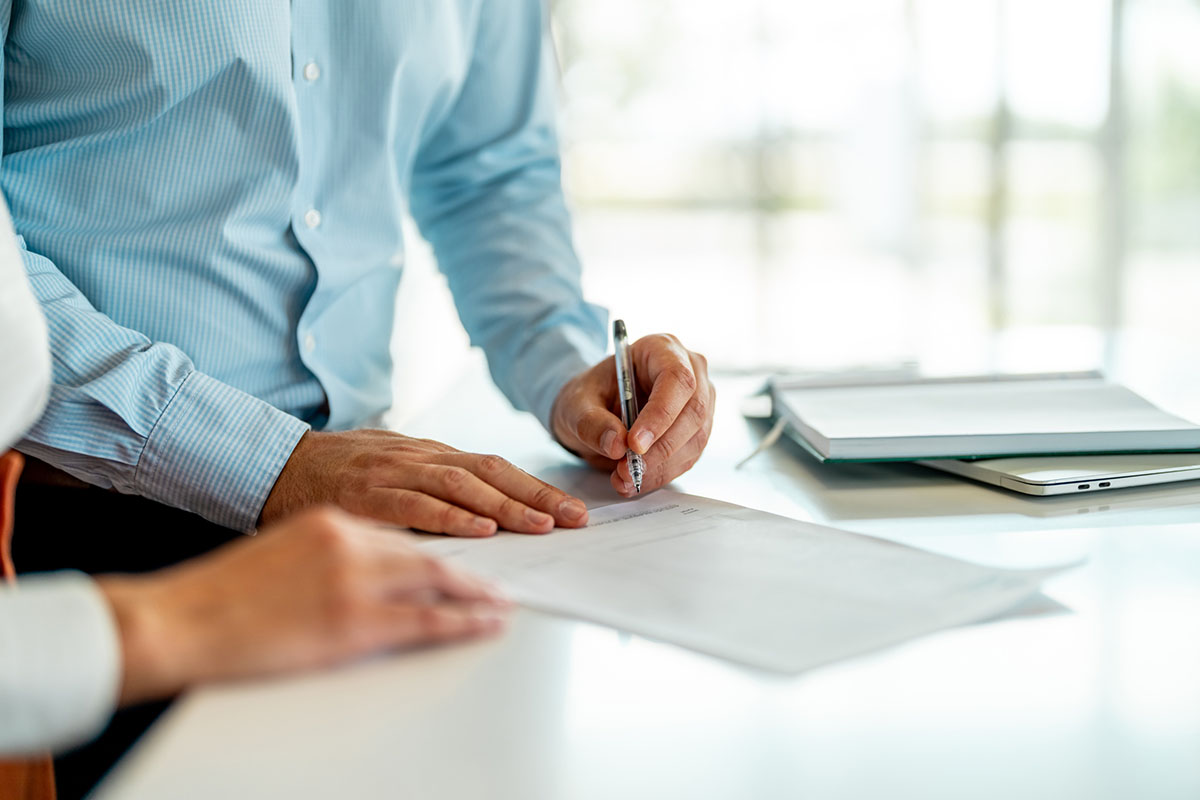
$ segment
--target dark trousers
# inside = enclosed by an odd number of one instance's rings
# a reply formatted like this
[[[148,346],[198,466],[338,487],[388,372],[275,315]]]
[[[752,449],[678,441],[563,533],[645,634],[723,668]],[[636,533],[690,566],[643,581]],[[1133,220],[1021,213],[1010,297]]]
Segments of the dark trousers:
[[[147,500],[97,489],[50,486],[22,482],[17,492],[13,561],[19,574],[72,569],[94,574],[151,571],[201,554],[238,537],[238,533],[207,522],[200,517]],[[120,710],[97,740],[54,758],[59,800],[82,799],[169,705],[169,700]]]

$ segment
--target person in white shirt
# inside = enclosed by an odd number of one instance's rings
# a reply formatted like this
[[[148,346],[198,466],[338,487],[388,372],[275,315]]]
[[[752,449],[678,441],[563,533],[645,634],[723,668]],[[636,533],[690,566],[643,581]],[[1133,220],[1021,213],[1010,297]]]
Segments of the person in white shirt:
[[[73,571],[30,576],[0,588],[0,757],[9,758],[66,748],[97,734],[118,705],[168,697],[196,684],[322,666],[380,650],[497,632],[504,626],[508,603],[497,590],[480,580],[421,553],[406,536],[329,509],[317,509],[167,570],[141,575],[88,576]],[[45,325],[27,284],[7,210],[0,200],[0,524],[11,525],[15,484],[21,468],[21,456],[8,448],[37,420],[46,398],[50,369]],[[12,579],[7,530],[0,539],[6,577]],[[16,536],[37,536],[28,519]],[[0,797],[7,795],[0,770]]]

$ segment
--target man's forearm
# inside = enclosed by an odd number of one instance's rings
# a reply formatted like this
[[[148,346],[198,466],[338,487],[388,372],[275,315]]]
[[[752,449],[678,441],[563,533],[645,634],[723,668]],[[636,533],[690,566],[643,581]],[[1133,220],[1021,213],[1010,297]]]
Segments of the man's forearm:
[[[53,388],[44,415],[17,448],[90,483],[142,496],[202,515],[213,522],[242,531],[253,527],[273,483],[308,425],[254,397],[198,371],[186,354],[174,346],[155,342],[139,332],[121,326],[94,308],[72,283],[46,258],[26,251],[26,265],[33,290],[45,313],[53,355]]]

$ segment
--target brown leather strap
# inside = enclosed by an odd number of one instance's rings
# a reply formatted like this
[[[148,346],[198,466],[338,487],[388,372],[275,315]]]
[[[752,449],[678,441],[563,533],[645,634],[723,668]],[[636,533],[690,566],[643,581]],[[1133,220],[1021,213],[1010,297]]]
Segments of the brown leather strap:
[[[56,792],[52,761],[48,755],[19,761],[0,761],[0,800],[55,800]],[[23,463],[21,455],[13,450],[0,455],[0,573],[7,582],[15,582],[16,575],[11,556],[11,541],[15,508],[15,494]]]
[[[15,496],[17,484],[21,474],[23,463],[22,455],[11,450],[0,455],[0,576],[10,583],[15,581],[16,575],[11,556],[11,541],[15,511]]]
[[[52,762],[48,756],[24,761],[0,761],[0,798],[7,800],[56,800],[56,790]]]

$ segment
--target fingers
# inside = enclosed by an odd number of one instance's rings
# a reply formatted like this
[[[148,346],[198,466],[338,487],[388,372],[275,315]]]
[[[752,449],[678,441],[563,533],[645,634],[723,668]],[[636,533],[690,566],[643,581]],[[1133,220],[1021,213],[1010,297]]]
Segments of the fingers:
[[[710,391],[705,387],[704,391],[695,393],[673,424],[664,435],[660,437],[645,455],[646,466],[649,471],[661,463],[671,461],[685,445],[691,441],[697,432],[710,425]]]
[[[695,393],[698,383],[690,354],[674,337],[663,335],[646,336],[633,345],[633,354],[639,384],[651,386],[649,396],[629,434],[629,447],[639,454],[646,454],[654,443],[667,432]]]
[[[511,604],[499,590],[486,581],[421,551],[393,531],[375,529],[362,539],[368,550],[368,565],[380,589],[365,622],[377,632],[368,649],[436,642],[495,633],[503,629]]]
[[[688,353],[696,384],[693,392],[665,432],[658,436],[644,456],[646,471],[643,481],[643,492],[659,488],[690,469],[701,455],[710,435],[714,417],[716,392],[709,379],[706,359],[700,354]],[[618,461],[611,477],[611,483],[619,492],[628,496],[633,493],[632,483],[627,464]],[[644,417],[644,413],[635,425],[635,431]]]
[[[411,473],[404,488],[382,486],[367,490],[360,512],[373,518],[409,526],[423,531],[469,537],[490,536],[500,527],[518,533],[545,534],[558,525],[576,528],[587,523],[587,511],[582,502],[517,468],[498,456],[481,456],[457,452],[437,456],[441,463],[423,465]]]
[[[503,498],[501,506],[517,527],[511,527],[507,521],[498,516],[494,517],[505,527],[518,532],[547,533],[555,524],[566,527],[579,527],[587,523],[587,507],[579,500],[551,485],[538,479],[518,468],[499,456],[458,453],[444,457],[443,461],[468,471],[498,497]],[[480,513],[491,514],[488,509],[477,506],[470,506]],[[533,524],[534,517],[539,513],[546,520]],[[512,509],[520,509],[519,514]]]
[[[393,648],[425,643],[444,642],[473,636],[494,634],[504,629],[508,610],[489,604],[472,603],[412,604],[379,605],[369,622],[376,634],[369,649]]]
[[[493,585],[418,549],[407,536],[340,515],[322,519],[319,539],[326,550],[328,590],[333,601],[324,605],[333,615],[331,622],[336,633],[325,641],[332,643],[341,642],[351,655],[385,648],[448,640],[500,631],[512,603]]]
[[[363,556],[370,574],[368,579],[379,595],[398,598],[419,594],[441,596],[467,602],[482,602],[508,606],[509,602],[503,592],[487,581],[424,552],[412,544],[409,538],[392,530],[368,526],[362,535],[366,549]]]
[[[479,477],[465,466],[451,465],[429,465],[419,473],[414,488],[494,520],[502,527],[511,531],[526,533],[546,533],[554,527],[555,519],[551,515],[536,509],[513,497],[511,492],[504,492]],[[503,475],[514,470],[504,461],[502,466],[488,467]],[[476,469],[484,469],[477,464]],[[468,460],[478,460],[474,457]]]
[[[362,496],[360,512],[375,519],[408,526],[422,531],[468,537],[487,537],[496,533],[497,524],[493,519],[479,515],[419,491],[386,487],[378,487],[369,490]]]
[[[662,487],[692,468],[699,459],[707,443],[709,434],[707,429],[701,428],[670,460],[661,460],[647,464],[646,472],[643,478],[642,493],[648,492]],[[618,492],[627,497],[635,495],[636,491],[629,472],[627,462],[621,461],[610,477],[610,483]]]

